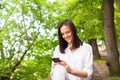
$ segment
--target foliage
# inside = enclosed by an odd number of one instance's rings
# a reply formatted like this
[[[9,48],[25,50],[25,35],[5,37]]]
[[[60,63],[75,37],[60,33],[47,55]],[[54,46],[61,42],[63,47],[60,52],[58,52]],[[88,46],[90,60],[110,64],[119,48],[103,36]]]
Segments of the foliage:
[[[46,5],[47,5],[46,1],[39,2],[38,0],[23,1],[17,0],[18,1],[12,0],[10,1],[1,1],[0,3],[5,6],[1,11],[0,13],[1,17],[0,17],[3,21],[0,28],[0,49],[1,53],[0,58],[0,77],[5,76],[9,77],[14,80],[20,80],[24,78],[25,80],[29,78],[29,79],[33,80],[34,79],[43,79],[48,76],[50,71],[51,57],[52,52],[57,42],[54,36],[53,37],[54,33],[53,33],[50,35],[49,36],[50,31],[48,31],[49,29],[45,29],[44,26],[46,26],[47,22],[44,21],[46,17],[46,15],[44,11]],[[32,75],[34,74],[39,74],[36,76]],[[49,28],[52,30],[54,31],[54,29]],[[44,16],[45,16],[45,17],[41,17]]]
[[[53,51],[58,42],[57,41],[57,27],[60,21],[64,20],[65,19],[69,19],[73,20],[77,28],[77,31],[79,36],[83,41],[87,41],[88,39],[95,38],[99,40],[104,40],[102,24],[102,17],[101,4],[102,4],[101,0],[94,1],[92,0],[67,0],[69,1],[63,0],[61,1],[57,0],[52,2],[49,0],[1,0],[0,3],[0,77],[3,76],[10,76],[11,79],[15,80],[19,80],[23,79],[26,80],[28,79],[33,80],[44,79],[49,75],[51,66],[51,57],[53,53]],[[119,20],[119,14],[116,10],[115,15],[116,34],[119,40],[120,37],[119,30],[120,29]]]
[[[50,55],[41,56],[39,55],[35,55],[33,56],[35,59],[24,60],[21,65],[21,66],[18,67],[15,72],[12,76],[13,76],[12,80],[22,80],[20,79],[26,80],[28,79],[33,80],[43,79],[42,80],[45,78],[47,77],[45,76],[48,76],[50,71],[51,59]]]
[[[120,19],[120,10],[119,12],[118,8],[116,1],[114,6],[115,8],[115,14],[114,12],[115,15],[114,20],[115,24],[115,28],[116,38],[119,42],[120,39],[120,32],[119,34],[120,28],[120,23],[119,25]]]

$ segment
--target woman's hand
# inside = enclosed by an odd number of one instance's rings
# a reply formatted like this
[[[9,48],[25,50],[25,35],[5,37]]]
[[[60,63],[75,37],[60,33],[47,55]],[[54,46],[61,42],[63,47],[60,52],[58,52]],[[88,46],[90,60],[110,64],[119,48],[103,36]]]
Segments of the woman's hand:
[[[71,73],[72,71],[72,69],[70,67],[65,61],[61,60],[62,61],[57,64],[59,64],[63,66],[64,66],[68,73]]]
[[[61,62],[57,62],[53,64],[53,68],[57,65],[61,65],[66,69],[68,73],[72,73],[72,69],[70,67],[65,61],[61,60]]]
[[[55,68],[55,66],[59,64],[58,62],[57,62],[53,64],[53,68]]]
[[[65,61],[61,60],[61,62],[58,62],[54,64],[54,68],[56,65],[62,65],[67,71],[69,73],[77,76],[86,78],[88,76],[87,71],[78,70],[80,71],[76,70],[74,70],[70,68],[70,67]]]

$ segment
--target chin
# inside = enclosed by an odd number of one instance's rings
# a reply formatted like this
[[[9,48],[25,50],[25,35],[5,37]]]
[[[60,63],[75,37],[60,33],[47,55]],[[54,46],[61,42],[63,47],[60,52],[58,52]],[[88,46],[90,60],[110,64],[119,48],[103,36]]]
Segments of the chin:
[[[71,41],[66,41],[69,43],[71,43]]]
[[[66,39],[67,43],[71,43],[71,40],[67,40]]]

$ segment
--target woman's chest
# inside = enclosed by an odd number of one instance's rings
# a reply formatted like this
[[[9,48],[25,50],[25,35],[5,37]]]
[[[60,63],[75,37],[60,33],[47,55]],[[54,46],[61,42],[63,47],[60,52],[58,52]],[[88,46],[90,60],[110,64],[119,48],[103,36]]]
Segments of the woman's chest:
[[[82,68],[84,65],[84,58],[85,60],[84,55],[84,51],[77,50],[73,52],[72,52],[68,50],[68,52],[67,50],[65,54],[62,54],[58,57],[60,57],[60,59],[64,60],[64,61],[68,63],[66,64],[70,64],[68,65],[72,68],[78,69],[82,69]]]

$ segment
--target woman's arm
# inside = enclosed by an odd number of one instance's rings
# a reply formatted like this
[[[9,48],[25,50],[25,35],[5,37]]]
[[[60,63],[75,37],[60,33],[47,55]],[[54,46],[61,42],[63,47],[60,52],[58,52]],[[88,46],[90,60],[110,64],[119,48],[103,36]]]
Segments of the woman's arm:
[[[68,73],[81,77],[86,78],[90,78],[93,72],[93,56],[92,47],[91,46],[87,46],[86,49],[86,51],[84,57],[85,57],[84,60],[84,66],[83,64],[84,68],[81,70],[75,70],[74,68],[74,70],[70,68],[70,66],[64,61],[60,62],[59,64],[63,65],[66,69]]]
[[[80,71],[75,70],[71,70],[69,73],[77,76],[86,78],[87,76],[87,71],[79,70]]]
[[[86,78],[87,76],[87,71],[80,70],[78,71],[79,70],[74,70],[70,68],[70,67],[65,61],[61,61],[60,63],[59,61],[59,64],[65,67],[68,73],[81,77]]]

